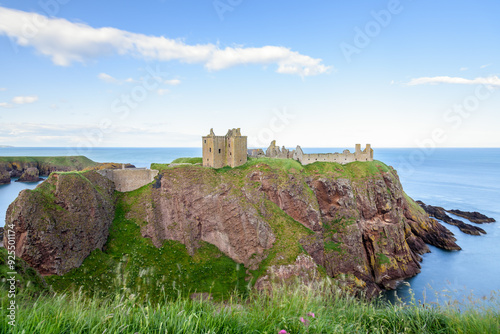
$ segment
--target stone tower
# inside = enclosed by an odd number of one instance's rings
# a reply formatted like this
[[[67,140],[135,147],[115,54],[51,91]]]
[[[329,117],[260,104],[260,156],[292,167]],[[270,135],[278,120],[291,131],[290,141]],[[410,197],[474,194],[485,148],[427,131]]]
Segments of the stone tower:
[[[218,168],[226,166],[236,167],[245,164],[247,161],[247,137],[241,135],[240,128],[228,130],[228,133],[224,136],[216,136],[211,128],[209,135],[202,137],[203,157],[203,166]]]

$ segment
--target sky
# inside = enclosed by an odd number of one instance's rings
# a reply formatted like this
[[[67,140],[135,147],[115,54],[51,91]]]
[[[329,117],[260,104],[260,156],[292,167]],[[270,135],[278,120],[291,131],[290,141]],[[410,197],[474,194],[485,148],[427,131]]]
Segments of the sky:
[[[0,145],[43,147],[196,147],[212,127],[217,135],[224,135],[229,128],[240,128],[250,147],[267,147],[272,139],[288,147],[353,147],[357,143],[381,147],[500,147],[500,62],[500,2],[493,0],[464,1],[398,0],[383,1],[207,0],[86,1],[72,0],[0,1]]]

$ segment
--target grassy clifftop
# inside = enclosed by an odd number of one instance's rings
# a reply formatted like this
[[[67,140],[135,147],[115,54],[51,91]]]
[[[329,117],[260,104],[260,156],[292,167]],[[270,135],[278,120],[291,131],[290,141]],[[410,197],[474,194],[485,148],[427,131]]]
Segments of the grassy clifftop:
[[[74,167],[77,169],[83,169],[89,167],[93,167],[99,164],[84,156],[73,156],[39,157],[34,157],[14,156],[12,157],[0,157],[0,165],[7,164],[16,164],[20,165],[29,164],[44,164],[57,166],[70,167]]]

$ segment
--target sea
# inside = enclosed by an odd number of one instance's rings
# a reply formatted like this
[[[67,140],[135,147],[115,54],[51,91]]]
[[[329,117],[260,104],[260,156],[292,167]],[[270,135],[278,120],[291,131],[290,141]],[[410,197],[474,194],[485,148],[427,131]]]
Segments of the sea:
[[[443,223],[455,236],[462,251],[447,251],[431,246],[431,253],[423,255],[421,273],[412,278],[400,282],[396,290],[385,293],[385,298],[390,301],[416,302],[426,304],[460,303],[461,304],[474,303],[479,300],[500,299],[500,148],[428,148],[374,148],[374,158],[392,166],[397,170],[405,192],[415,200],[421,200],[427,204],[466,211],[477,211],[496,219],[496,223],[484,224],[480,225],[488,234],[480,236],[473,236],[462,233],[457,227]],[[138,167],[149,167],[151,163],[168,163],[179,157],[194,157],[201,156],[201,148],[91,148],[82,153],[96,162],[107,162],[130,163]],[[57,156],[74,155],[77,150],[69,148],[10,148],[0,148],[0,156]],[[0,185],[0,210],[4,216],[9,205],[22,189],[33,189],[39,183],[25,183],[13,182],[8,185]],[[342,148],[303,148],[305,153],[342,152]],[[464,218],[453,217],[468,222]]]

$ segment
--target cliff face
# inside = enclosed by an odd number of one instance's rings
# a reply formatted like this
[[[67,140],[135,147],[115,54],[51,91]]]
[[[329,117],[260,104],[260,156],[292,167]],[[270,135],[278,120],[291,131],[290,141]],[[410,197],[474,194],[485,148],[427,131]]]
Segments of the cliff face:
[[[379,162],[358,162],[343,166],[329,163],[320,163],[304,166],[294,162],[258,159],[240,168],[215,170],[194,166],[180,166],[162,170],[154,187],[139,199],[130,199],[128,217],[142,223],[141,233],[159,247],[163,240],[176,240],[185,244],[188,250],[195,250],[199,240],[214,244],[228,256],[252,270],[258,269],[256,276],[270,276],[269,268],[278,273],[291,265],[304,250],[332,277],[348,274],[371,296],[382,288],[394,288],[396,281],[416,275],[420,270],[421,254],[429,251],[426,243],[450,250],[459,250],[452,233],[428,217],[422,209],[403,193],[396,171]],[[261,278],[258,285],[266,286]]]
[[[416,275],[420,270],[421,254],[429,251],[427,244],[450,250],[458,250],[453,234],[432,219],[404,193],[396,171],[380,162],[356,162],[345,165],[330,163],[316,163],[304,166],[294,160],[259,158],[237,168],[213,169],[189,164],[172,167],[156,165],[160,172],[153,183],[131,192],[120,194],[112,234],[103,253],[93,253],[85,268],[70,275],[74,278],[85,277],[88,267],[95,271],[108,270],[99,277],[109,285],[120,281],[117,272],[131,270],[126,283],[133,289],[149,283],[155,294],[159,278],[163,285],[175,286],[177,268],[184,282],[193,278],[185,273],[193,270],[204,277],[204,283],[194,288],[201,292],[219,279],[210,276],[213,261],[220,261],[219,272],[227,272],[229,278],[219,290],[240,286],[241,273],[240,264],[244,265],[247,280],[252,279],[258,289],[267,289],[273,280],[291,280],[298,276],[307,281],[325,274],[343,281],[370,296],[385,288],[393,288],[398,280]],[[103,248],[114,213],[112,183],[95,172],[53,174],[34,191],[23,191],[7,212],[7,223],[15,225],[17,254],[43,274],[63,274],[79,266],[92,250]],[[181,242],[194,262],[183,269],[172,263],[183,251],[170,252],[175,242]],[[213,259],[206,256],[206,243],[215,245],[220,253]],[[96,258],[102,258],[109,268],[100,268]]]
[[[0,172],[3,176],[7,172],[11,178],[16,177],[21,177],[26,171],[31,170],[31,175],[35,168],[41,176],[48,176],[51,172],[60,171],[71,171],[76,170],[80,171],[84,169],[100,165],[85,157],[81,156],[63,156],[59,157],[0,157]],[[0,180],[0,184],[5,183],[9,183],[6,178],[2,177]]]
[[[7,184],[11,182],[10,177],[10,173],[5,170],[1,170],[0,168],[0,185],[3,184]]]
[[[8,208],[6,218],[6,226],[13,225],[15,234],[16,246],[16,255],[21,258],[43,275],[61,275],[72,269],[80,266],[85,258],[96,248],[101,249],[107,240],[109,228],[114,216],[114,201],[113,197],[114,185],[108,180],[95,172],[53,174],[34,190],[23,190],[18,197]],[[6,244],[6,236],[3,243]]]

